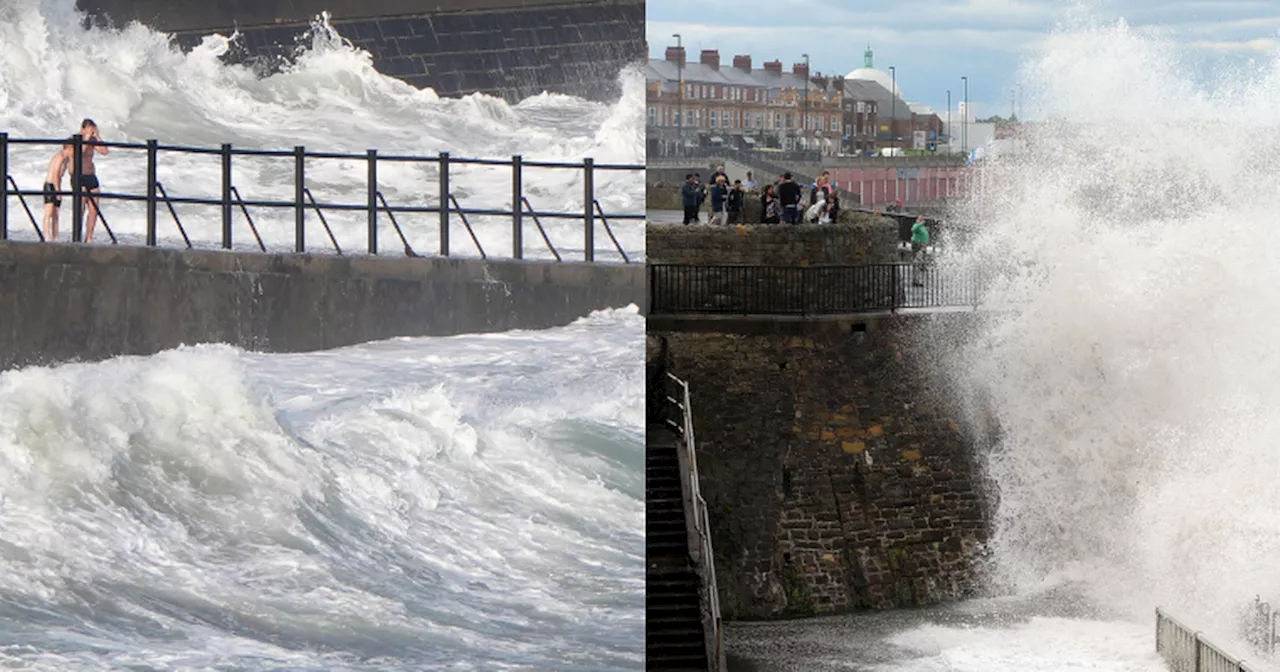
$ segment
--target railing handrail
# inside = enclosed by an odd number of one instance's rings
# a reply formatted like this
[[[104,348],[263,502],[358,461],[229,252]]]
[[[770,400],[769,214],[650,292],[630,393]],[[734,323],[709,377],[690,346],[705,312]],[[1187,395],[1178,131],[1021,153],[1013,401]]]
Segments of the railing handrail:
[[[605,222],[606,230],[614,239],[608,220],[644,221],[645,213],[606,213],[595,197],[594,174],[598,171],[645,171],[644,164],[597,163],[590,157],[574,162],[525,160],[520,154],[507,158],[478,158],[454,157],[444,150],[433,156],[379,155],[375,149],[359,153],[309,151],[300,146],[287,150],[237,148],[227,143],[216,148],[163,144],[158,141],[132,142],[88,141],[78,134],[65,138],[17,138],[0,131],[0,219],[0,241],[9,238],[7,197],[43,196],[43,190],[22,190],[9,175],[9,145],[73,145],[72,190],[58,190],[58,195],[73,196],[71,240],[80,241],[82,217],[81,202],[75,191],[83,164],[83,152],[98,147],[145,151],[147,160],[147,194],[98,191],[94,196],[95,201],[120,201],[147,204],[147,246],[156,246],[155,210],[162,202],[177,222],[174,204],[217,206],[222,208],[222,248],[232,249],[232,210],[238,206],[259,241],[259,248],[266,251],[247,208],[293,209],[297,214],[294,251],[305,252],[305,221],[308,212],[339,211],[368,211],[369,254],[377,254],[377,221],[379,212],[394,218],[395,213],[439,214],[441,221],[439,256],[450,256],[448,222],[450,214],[459,214],[483,259],[487,257],[466,216],[510,217],[512,221],[513,259],[524,259],[522,225],[524,215],[532,215],[557,260],[564,260],[543,231],[539,219],[583,220],[586,231],[582,261],[595,262],[593,230],[595,217]],[[221,197],[189,197],[157,192],[156,166],[161,152],[220,156],[222,163]],[[362,203],[326,203],[305,195],[305,159],[331,159],[368,162],[370,197]],[[510,167],[514,175],[511,209],[464,208],[450,188],[449,169],[452,164]],[[440,191],[434,205],[390,205],[377,189],[377,166],[378,162],[435,164],[440,170]],[[231,179],[231,159],[238,156],[294,160],[295,194],[292,200],[244,198]],[[539,211],[528,201],[520,175],[524,167],[583,171],[586,204],[580,211]],[[613,239],[624,264],[633,262]],[[193,245],[179,221],[179,228],[189,249]],[[341,250],[325,221],[334,249]],[[114,240],[114,236],[102,215],[101,221]],[[405,240],[397,222],[397,233]]]
[[[860,264],[821,264],[803,265],[648,263],[650,315],[700,314],[816,316],[926,309],[955,309],[978,310],[981,306],[987,274],[976,269],[940,267],[927,257],[916,261]]]
[[[1245,660],[1231,655],[1204,638],[1201,632],[1193,630],[1167,614],[1163,608],[1156,607],[1156,651],[1175,672],[1256,672],[1254,668],[1248,666]],[[1205,662],[1206,654],[1216,658],[1213,666],[1206,666]]]
[[[708,595],[709,608],[711,612],[716,662],[711,662],[710,669],[717,670],[723,647],[723,641],[719,600],[707,505],[700,491],[700,480],[697,461],[689,387],[687,383],[669,372],[666,375],[675,383],[679,390],[679,399],[673,400],[673,404],[679,410],[681,417],[678,429],[688,455],[690,492],[690,499],[694,506],[693,518],[696,531],[699,537],[701,549],[701,561],[706,570],[707,578],[705,590]]]

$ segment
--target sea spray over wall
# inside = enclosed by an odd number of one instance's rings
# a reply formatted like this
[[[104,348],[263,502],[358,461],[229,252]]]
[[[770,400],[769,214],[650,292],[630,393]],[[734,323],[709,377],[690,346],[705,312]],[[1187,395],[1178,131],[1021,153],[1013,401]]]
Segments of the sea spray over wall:
[[[1121,23],[1106,25],[1075,21],[1053,33],[1026,66],[1022,83],[1039,112],[1020,155],[990,158],[973,178],[975,195],[963,209],[960,263],[978,265],[995,276],[984,298],[990,309],[976,329],[944,349],[955,389],[964,391],[975,412],[999,427],[985,463],[997,500],[992,547],[1001,579],[1023,590],[1060,580],[1076,581],[1101,604],[1145,619],[1156,604],[1184,609],[1206,628],[1223,625],[1258,593],[1270,600],[1280,595],[1280,435],[1280,293],[1280,249],[1271,242],[1274,214],[1280,207],[1280,149],[1273,130],[1280,113],[1280,69],[1273,58],[1253,71],[1225,73],[1198,89],[1172,41]]]
[[[539,94],[514,105],[482,94],[447,99],[376,72],[370,54],[354,47],[321,19],[299,44],[295,62],[266,77],[249,65],[227,65],[221,59],[239,36],[211,36],[188,54],[171,44],[167,35],[134,23],[120,30],[84,26],[74,0],[43,0],[39,2],[0,2],[0,129],[16,137],[60,138],[75,132],[82,117],[94,117],[108,141],[140,143],[153,138],[164,144],[282,150],[301,145],[312,151],[432,156],[444,150],[456,157],[503,159],[519,154],[531,160],[573,163],[590,156],[598,163],[644,163],[643,77],[636,67],[619,72],[622,98],[608,105],[559,94]],[[220,157],[162,152],[157,175],[173,197],[220,198]],[[236,157],[232,180],[246,199],[292,201],[294,188],[292,159]],[[367,198],[365,161],[314,159],[305,167],[310,188],[320,202],[364,203]],[[511,209],[511,168],[457,165],[452,166],[452,191],[467,208]],[[379,163],[379,188],[392,205],[435,205],[439,199],[436,165],[385,162]],[[526,194],[538,211],[583,212],[582,171],[526,168],[523,173]],[[119,149],[97,160],[105,191],[145,194],[145,152]],[[643,210],[643,182],[638,172],[600,171],[595,176],[598,199],[609,214]],[[53,148],[12,146],[9,169],[24,189],[39,189]],[[221,239],[217,207],[178,206],[179,214],[194,240],[205,242]],[[267,246],[287,249],[293,235],[292,214],[286,210],[254,210]],[[139,204],[108,202],[108,222],[133,243],[145,233],[145,209]],[[366,214],[329,212],[327,216],[345,250],[364,248]],[[553,243],[571,257],[580,256],[583,240],[581,220],[543,219]],[[438,240],[438,216],[400,214],[411,244],[425,252]],[[472,218],[485,250],[510,249],[510,218]],[[644,232],[638,224],[614,223],[623,246],[634,256],[642,254]],[[11,228],[17,238],[35,238],[16,203],[11,203]],[[166,216],[160,230],[162,244],[181,244],[181,237]],[[551,257],[537,235],[527,235],[529,255]],[[458,243],[456,253],[479,256],[468,240]],[[323,239],[314,220],[312,240]]]

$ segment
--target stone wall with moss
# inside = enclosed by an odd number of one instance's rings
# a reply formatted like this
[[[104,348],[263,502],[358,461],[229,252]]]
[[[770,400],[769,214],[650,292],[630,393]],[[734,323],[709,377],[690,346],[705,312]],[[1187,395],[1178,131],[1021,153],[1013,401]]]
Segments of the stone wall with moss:
[[[794,226],[710,226],[648,225],[646,235],[646,260],[654,264],[743,264],[798,265],[886,263],[905,261],[905,253],[899,247],[897,224],[892,219],[850,212],[849,221],[837,224],[810,224]]]
[[[680,185],[648,184],[646,188],[646,209],[677,211],[683,209],[680,191]],[[761,223],[763,216],[763,206],[759,192],[748,192],[744,198],[744,222],[752,224]],[[844,208],[837,219],[844,223],[854,223],[868,218],[866,214],[848,209],[857,205],[854,201],[841,201]],[[701,205],[702,221],[706,222],[710,210],[710,198]]]
[[[881,318],[864,324],[866,331],[820,332],[800,336],[711,333],[661,333],[669,340],[669,370],[690,382],[703,495],[709,506],[720,598],[726,619],[786,618],[858,609],[914,606],[973,595],[977,560],[987,535],[986,512],[973,445],[956,420],[959,414],[933,364],[930,332],[963,329],[972,314]]]

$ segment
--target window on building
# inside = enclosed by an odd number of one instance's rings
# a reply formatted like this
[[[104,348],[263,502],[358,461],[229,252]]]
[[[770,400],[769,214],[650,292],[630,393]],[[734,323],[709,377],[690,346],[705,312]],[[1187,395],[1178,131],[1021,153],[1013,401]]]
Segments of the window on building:
[[[794,127],[793,120],[793,113],[786,113],[784,117],[785,128],[790,129]]]
[[[686,111],[686,116],[685,125],[689,126],[693,126],[695,122],[695,111],[691,109]]]
[[[726,110],[722,112],[722,125],[727,128],[731,128],[731,115],[730,111]]]
[[[653,107],[648,107],[648,126],[657,126],[657,109]]]
[[[755,123],[754,125],[757,130],[763,128],[763,113],[756,113],[755,118]]]
[[[833,132],[838,132],[840,127],[840,119],[837,117],[832,117],[830,121],[830,130]]]
[[[864,101],[858,101],[856,104],[856,113],[866,113],[866,105]]]
[[[782,117],[781,113],[775,113],[774,125],[773,128],[776,129],[782,129]]]
[[[852,125],[846,124],[845,126],[844,135],[852,135],[853,131],[852,130]]]
[[[711,111],[709,115],[709,126],[713,128],[718,127],[718,117],[715,111]]]

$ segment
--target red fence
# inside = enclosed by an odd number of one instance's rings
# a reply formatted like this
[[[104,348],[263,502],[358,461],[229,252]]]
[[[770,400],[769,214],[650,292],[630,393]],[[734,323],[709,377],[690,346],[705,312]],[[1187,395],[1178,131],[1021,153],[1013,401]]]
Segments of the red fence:
[[[900,198],[904,204],[933,202],[962,194],[969,175],[968,169],[961,166],[931,166],[915,168],[836,168],[828,169],[837,188],[843,193],[858,196],[861,203],[865,205],[889,204]]]

